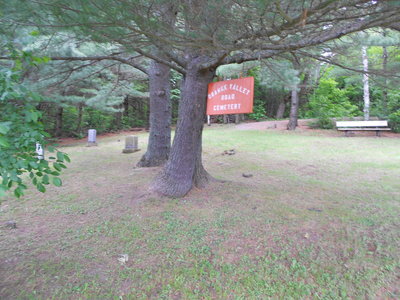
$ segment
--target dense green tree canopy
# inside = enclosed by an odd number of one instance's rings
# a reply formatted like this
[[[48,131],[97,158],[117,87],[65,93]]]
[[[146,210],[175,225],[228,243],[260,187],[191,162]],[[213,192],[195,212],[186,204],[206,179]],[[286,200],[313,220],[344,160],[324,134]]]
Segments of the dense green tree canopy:
[[[32,26],[41,25],[43,31],[66,29],[72,30],[99,42],[109,42],[123,46],[127,52],[134,51],[153,57],[150,46],[156,46],[167,55],[167,59],[156,58],[182,71],[186,60],[184,54],[189,49],[195,49],[211,55],[212,59],[203,63],[203,68],[233,62],[239,62],[272,56],[284,52],[322,43],[357,31],[376,26],[391,26],[399,21],[399,5],[397,1],[326,0],[312,1],[245,1],[192,1],[188,0],[174,1],[157,0],[147,1],[130,0],[126,1],[118,0],[111,3],[105,0],[91,1],[70,0],[32,1],[20,0],[5,4],[3,25],[25,25]],[[160,5],[167,5],[177,17],[177,21],[172,24],[159,12]]]

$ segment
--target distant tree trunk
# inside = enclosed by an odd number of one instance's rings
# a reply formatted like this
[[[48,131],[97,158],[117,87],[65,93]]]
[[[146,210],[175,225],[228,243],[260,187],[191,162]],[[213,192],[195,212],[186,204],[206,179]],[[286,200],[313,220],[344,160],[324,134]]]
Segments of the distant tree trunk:
[[[123,111],[124,116],[128,116],[129,114],[129,96],[126,96],[124,99],[123,103],[124,113]]]
[[[276,119],[282,119],[284,116],[285,111],[287,102],[289,101],[290,97],[290,95],[287,95],[286,97],[285,95],[279,104],[276,114]]]
[[[370,102],[369,85],[368,64],[367,47],[362,47],[362,51],[363,69],[364,72],[363,77],[364,95],[363,93],[364,105],[364,120],[369,120],[370,108]]]
[[[388,112],[387,101],[388,103],[388,93],[387,89],[388,83],[387,75],[388,55],[387,47],[385,46],[383,46],[383,63],[384,79],[384,84],[382,102],[382,107],[384,115],[387,116]],[[384,35],[385,37],[385,32]]]
[[[170,71],[169,67],[160,63],[153,61],[151,64],[149,71],[150,109],[150,130],[149,141],[146,153],[142,157],[136,166],[143,167],[151,167],[163,165],[167,160],[169,155],[171,142],[171,116],[170,85]]]
[[[122,129],[122,122],[123,112],[121,111],[117,111],[114,116],[114,128],[118,129],[118,130]]]
[[[83,105],[84,104],[80,103],[78,105],[78,114],[76,130],[75,130],[77,134],[80,134],[82,130],[82,125],[83,109]]]
[[[148,129],[150,128],[149,120],[150,100],[149,98],[144,98],[146,99],[135,97],[131,97],[130,100],[130,106],[132,107],[133,113],[130,115],[130,119],[133,120],[132,126],[136,126],[137,123],[140,123],[140,121],[144,121],[144,124],[147,130]],[[151,89],[150,84],[150,80],[149,81],[149,90]],[[150,72],[150,68],[148,71]],[[149,80],[150,76],[149,74]]]
[[[303,72],[303,79],[301,83],[299,94],[299,106],[300,106],[308,101],[307,97],[306,97],[310,90],[309,83],[309,82],[311,78],[311,74],[308,72]]]
[[[61,136],[62,135],[63,123],[63,107],[59,106],[57,109],[56,115],[56,119],[54,131],[54,135],[57,137]]]
[[[201,142],[206,106],[206,101],[208,84],[212,79],[214,75],[214,70],[201,70],[199,66],[210,58],[200,56],[191,58],[186,69],[187,71],[183,87],[181,101],[179,107],[179,116],[175,135],[169,158],[163,169],[153,182],[152,189],[160,194],[173,197],[180,197],[185,195],[191,190],[193,186],[202,187],[212,178],[205,170],[202,164],[201,153],[202,153]]]
[[[286,105],[283,99],[282,100],[279,104],[276,114],[276,119],[282,119],[284,115]]]
[[[223,117],[223,122],[224,124],[228,124],[229,122],[229,116],[226,114],[224,114]]]
[[[291,97],[290,118],[287,127],[288,130],[295,130],[298,125],[298,117],[299,107],[301,103],[300,101],[303,99],[303,104],[305,101],[305,95],[307,94],[308,88],[308,83],[311,75],[307,72],[303,70],[302,74],[303,79],[300,85],[296,85],[293,88],[291,92]],[[295,64],[297,67],[297,69],[300,69],[300,63],[296,60]]]
[[[299,98],[299,94],[297,89],[297,85],[294,87],[293,88],[291,94],[291,102],[290,115],[289,122],[287,126],[287,129],[290,130],[295,130],[298,124],[298,116]]]

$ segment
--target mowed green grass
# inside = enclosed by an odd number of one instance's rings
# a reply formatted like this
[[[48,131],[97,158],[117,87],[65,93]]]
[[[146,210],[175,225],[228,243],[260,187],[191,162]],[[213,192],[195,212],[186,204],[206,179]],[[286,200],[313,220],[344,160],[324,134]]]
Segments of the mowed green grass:
[[[50,187],[45,195],[31,189],[22,200],[8,199],[1,204],[0,221],[17,220],[17,229],[0,229],[0,299],[288,299],[399,299],[400,253],[400,138],[357,137],[345,138],[319,133],[268,131],[239,131],[233,126],[214,126],[205,130],[203,144],[205,168],[215,177],[226,181],[212,183],[204,190],[195,189],[183,199],[161,198],[147,193],[148,185],[159,169],[133,169],[143,152],[122,155],[123,135],[100,140],[98,147],[72,146],[63,148],[73,159],[64,176],[62,188]],[[141,148],[145,150],[147,135],[139,136]],[[221,155],[224,150],[235,149],[236,155]],[[124,264],[118,260],[123,253],[130,258]],[[250,178],[242,177],[243,172],[253,174]]]

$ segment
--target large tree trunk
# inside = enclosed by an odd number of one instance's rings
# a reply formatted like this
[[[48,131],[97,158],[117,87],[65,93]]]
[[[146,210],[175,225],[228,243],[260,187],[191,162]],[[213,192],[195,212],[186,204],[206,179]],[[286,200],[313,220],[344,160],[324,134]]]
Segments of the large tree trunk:
[[[202,165],[201,153],[202,151],[201,144],[206,104],[207,90],[208,84],[212,79],[214,75],[214,71],[208,70],[200,70],[199,65],[202,61],[201,57],[199,58],[193,58],[189,63],[186,69],[187,73],[184,82],[181,101],[179,107],[179,114],[176,131],[169,158],[163,169],[154,181],[152,185],[153,190],[165,196],[178,197],[184,196],[191,190],[193,186],[199,187],[203,187],[211,178]]]
[[[149,74],[149,90],[150,92],[148,124],[150,125],[150,130],[148,147],[146,152],[142,157],[137,166],[142,167],[150,167],[163,165],[167,160],[169,156],[171,145],[171,128],[172,106],[170,98],[170,85],[171,73],[169,67],[154,60],[150,65]],[[176,10],[172,2],[164,1],[154,4],[158,12],[162,17],[162,21],[172,28],[174,27],[176,16]],[[166,58],[162,50],[153,48],[155,56]]]
[[[170,90],[170,71],[169,67],[160,63],[153,61],[151,64],[149,71],[150,108],[150,130],[149,141],[146,153],[142,157],[136,166],[143,167],[151,167],[163,165],[167,160],[169,155],[171,142],[171,113]]]
[[[295,130],[298,124],[298,114],[299,100],[299,96],[297,88],[297,86],[295,86],[292,91],[291,94],[291,99],[290,118],[287,127],[288,130]]]

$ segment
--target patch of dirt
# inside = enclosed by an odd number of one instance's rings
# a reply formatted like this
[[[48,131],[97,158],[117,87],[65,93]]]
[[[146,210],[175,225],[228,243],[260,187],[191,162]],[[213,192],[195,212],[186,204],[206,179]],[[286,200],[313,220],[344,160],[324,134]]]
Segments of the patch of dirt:
[[[288,120],[277,120],[275,121],[269,121],[255,122],[238,124],[235,128],[241,130],[277,130],[281,131],[283,130],[287,130]],[[315,130],[313,129],[309,128],[308,123],[312,121],[312,119],[304,119],[302,120],[298,120],[298,128],[295,130]]]

